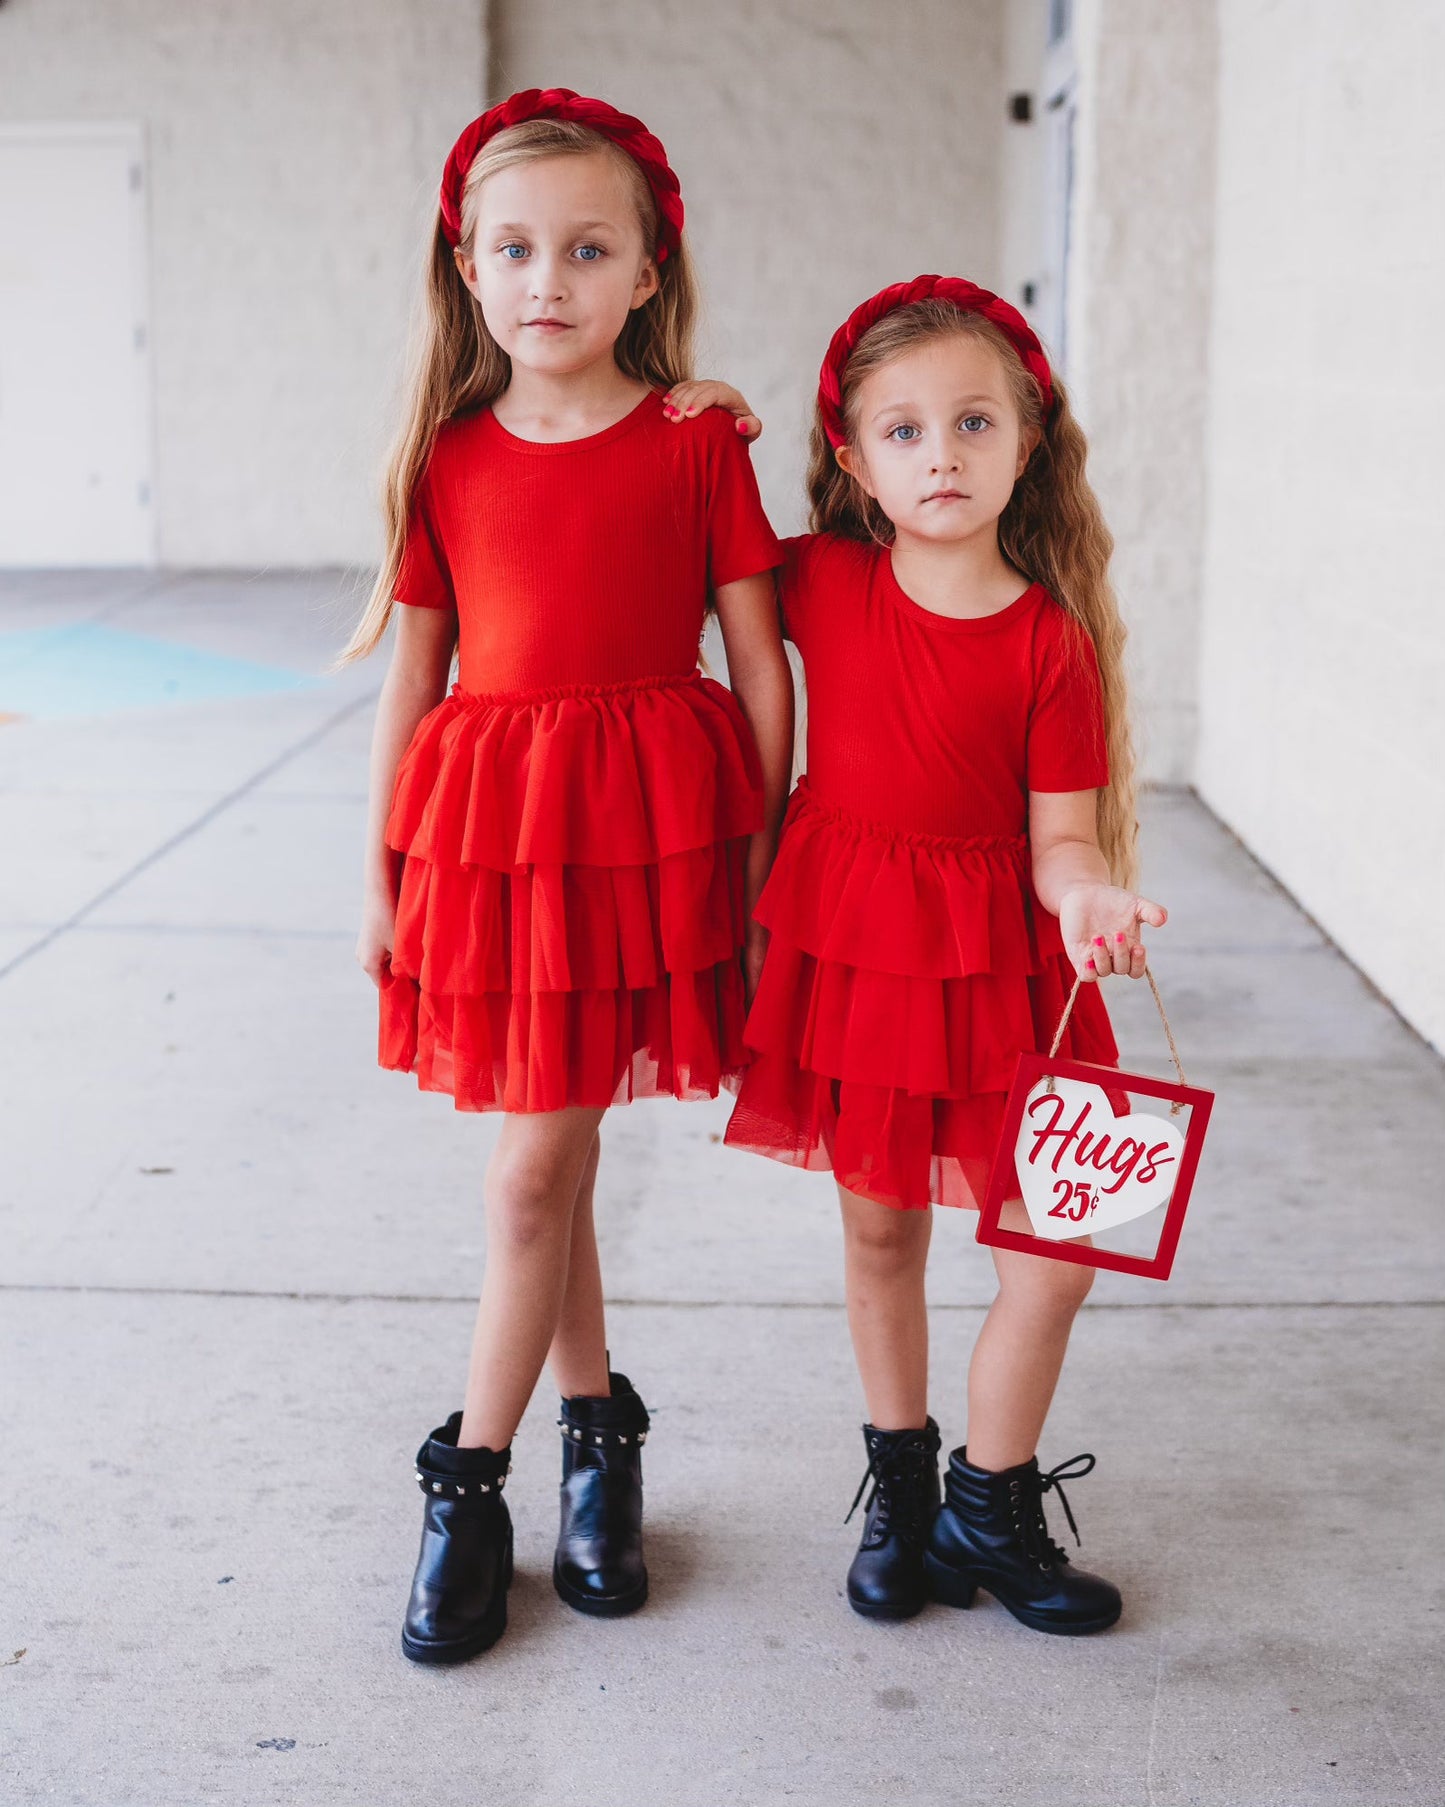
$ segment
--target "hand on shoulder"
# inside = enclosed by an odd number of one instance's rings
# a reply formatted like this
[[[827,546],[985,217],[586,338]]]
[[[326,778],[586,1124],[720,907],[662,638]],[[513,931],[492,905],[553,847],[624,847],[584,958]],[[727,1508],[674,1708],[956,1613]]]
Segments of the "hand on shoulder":
[[[762,434],[762,424],[740,392],[728,384],[716,380],[700,379],[675,385],[663,396],[665,417],[674,422],[695,418],[710,408],[722,408],[735,417],[735,429],[741,437],[750,442]]]

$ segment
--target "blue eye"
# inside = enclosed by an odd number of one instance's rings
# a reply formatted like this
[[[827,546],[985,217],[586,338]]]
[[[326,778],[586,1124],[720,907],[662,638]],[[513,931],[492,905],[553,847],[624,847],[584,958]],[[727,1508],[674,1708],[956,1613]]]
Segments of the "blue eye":
[[[967,432],[972,433],[986,429],[990,424],[986,417],[975,414],[964,417],[960,423]]]
[[[517,261],[526,255],[526,247],[517,243],[509,243],[499,247],[503,258],[508,261]],[[517,253],[519,257],[513,257],[512,253]]]
[[[886,436],[892,439],[898,439],[900,443],[911,443],[912,438],[920,436],[920,429],[909,423],[900,423],[890,430]],[[906,434],[909,438],[899,438]]]

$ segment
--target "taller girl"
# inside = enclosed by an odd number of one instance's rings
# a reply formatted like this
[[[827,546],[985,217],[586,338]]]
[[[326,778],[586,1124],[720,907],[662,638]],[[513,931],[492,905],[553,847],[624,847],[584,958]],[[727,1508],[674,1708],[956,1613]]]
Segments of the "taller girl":
[[[689,377],[696,296],[677,180],[656,137],[605,103],[556,89],[516,94],[462,132],[444,172],[408,408],[387,484],[388,551],[371,601],[344,658],[369,653],[402,603],[374,732],[361,963],[380,988],[380,1060],[468,1109],[507,1112],[485,1179],[488,1254],[463,1408],[424,1441],[416,1465],[426,1503],[420,1555],[403,1632],[403,1651],[417,1661],[456,1662],[490,1646],[503,1631],[513,1556],[503,1489],[511,1439],[546,1360],[562,1395],[563,1491],[554,1580],[561,1597],[584,1612],[628,1613],[644,1601],[640,1450],[649,1418],[626,1376],[610,1372],[592,1208],[601,1119],[609,1106],[644,1095],[710,1096],[741,1068],[746,924],[773,851],[791,760],[791,689],[769,575],[779,556],[739,434],[721,412],[675,423],[667,391]],[[700,675],[697,650],[710,597],[721,622],[733,692]]]

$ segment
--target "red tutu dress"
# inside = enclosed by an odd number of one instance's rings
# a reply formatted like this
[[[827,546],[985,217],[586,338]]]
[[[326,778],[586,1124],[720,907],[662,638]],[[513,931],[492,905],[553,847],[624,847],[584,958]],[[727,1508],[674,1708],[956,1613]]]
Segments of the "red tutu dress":
[[[1018,1052],[1049,1045],[1074,978],[1056,921],[1033,896],[1027,825],[1028,791],[1085,791],[1107,783],[1100,687],[1092,644],[1038,584],[986,619],[952,619],[921,608],[896,583],[888,549],[827,535],[785,540],[781,592],[786,631],[802,655],[807,683],[807,768],[790,801],[777,860],[755,911],[771,940],[745,1034],[752,1056],[725,1141],[804,1168],[830,1169],[847,1189],[896,1208],[981,1204]],[[1074,1058],[1115,1064],[1117,1048],[1097,986],[1081,989],[1061,1050]]]
[[[742,1066],[745,839],[762,825],[760,769],[753,737],[731,692],[697,670],[708,589],[773,568],[781,554],[762,509],[746,446],[721,410],[673,425],[652,393],[617,424],[580,440],[540,444],[511,435],[487,408],[450,421],[439,434],[415,499],[395,596],[401,604],[457,611],[461,681],[419,724],[398,768],[385,838],[400,860],[391,970],[380,991],[379,1060],[469,1110],[547,1111],[570,1105],[601,1107],[640,1095],[710,1096]]]

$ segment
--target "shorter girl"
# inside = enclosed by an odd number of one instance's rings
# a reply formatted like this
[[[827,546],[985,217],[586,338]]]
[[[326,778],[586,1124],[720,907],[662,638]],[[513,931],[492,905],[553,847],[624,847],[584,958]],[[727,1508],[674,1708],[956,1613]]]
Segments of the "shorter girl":
[[[844,1218],[848,1317],[871,1420],[864,1428],[873,1491],[847,1594],[860,1614],[901,1619],[932,1597],[966,1607],[981,1584],[1028,1626],[1064,1634],[1101,1630],[1118,1619],[1121,1597],[1110,1582],[1073,1568],[1048,1535],[1042,1496],[1094,1457],[1041,1474],[1034,1454],[1091,1268],[995,1249],[1000,1289],[977,1340],[969,1377],[969,1443],[951,1454],[944,1505],[939,1511],[938,1428],[928,1414],[925,1273],[933,1204],[980,1205],[1018,1052],[1048,1046],[1075,980],[1145,972],[1140,922],[1163,925],[1165,911],[1128,888],[1136,829],[1118,614],[1106,571],[1112,543],[1084,474],[1085,442],[1035,336],[1015,309],[967,281],[925,275],[861,305],[834,337],[822,370],[809,476],[814,534],[787,542],[780,589],[784,626],[803,658],[809,698],[807,771],[792,795],[777,863],[756,909],[771,941],[745,1035],[753,1054],[726,1141],[836,1176]],[[1085,986],[1061,1044],[1065,1056],[1114,1065],[1117,1052],[1100,994]],[[1028,1228],[1017,1197],[1005,1207],[1004,1224]]]

